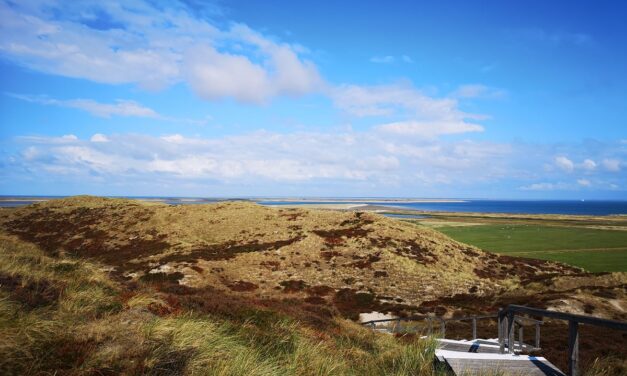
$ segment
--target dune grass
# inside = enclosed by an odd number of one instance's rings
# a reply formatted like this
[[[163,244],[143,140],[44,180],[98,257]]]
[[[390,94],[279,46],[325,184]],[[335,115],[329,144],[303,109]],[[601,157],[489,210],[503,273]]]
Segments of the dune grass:
[[[96,264],[65,258],[47,257],[36,248],[8,237],[0,236],[0,375],[64,374],[121,374],[268,375],[431,375],[443,373],[433,367],[435,341],[408,337],[398,338],[373,332],[349,321],[337,317],[329,319],[329,325],[321,329],[302,324],[297,318],[251,306],[245,315],[229,319],[221,315],[181,308],[172,312],[155,309],[169,304],[161,293],[150,285],[139,285],[132,288],[113,280]]]
[[[494,225],[458,226],[441,227],[437,229],[456,240],[493,252],[515,256],[534,258],[557,261],[581,267],[591,272],[627,272],[627,231],[618,231],[571,227],[561,227],[534,225],[512,224]]]

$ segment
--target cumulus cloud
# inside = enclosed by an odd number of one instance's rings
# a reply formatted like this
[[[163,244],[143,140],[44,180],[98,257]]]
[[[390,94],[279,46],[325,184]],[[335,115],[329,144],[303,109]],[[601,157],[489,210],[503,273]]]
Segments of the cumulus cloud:
[[[228,98],[249,102],[266,101],[277,95],[301,95],[320,89],[322,81],[314,64],[303,58],[303,49],[297,46],[277,42],[240,24],[234,24],[228,29],[220,29],[204,18],[196,17],[183,3],[175,2],[158,5],[152,2],[139,0],[124,6],[111,2],[88,1],[59,3],[52,1],[10,2],[0,1],[0,53],[19,64],[38,71],[110,84],[137,84],[147,89],[157,90],[182,81],[191,85],[196,92],[207,99]]]
[[[580,167],[584,170],[588,171],[592,171],[596,169],[597,165],[593,160],[589,159],[585,159],[581,164]]]
[[[440,138],[409,137],[375,129],[361,131],[274,132],[262,131],[219,137],[192,137],[178,133],[155,136],[136,134],[94,134],[91,138],[81,139],[72,134],[56,137],[30,136],[14,140],[20,151],[0,159],[4,175],[12,179],[22,179],[24,170],[31,176],[69,184],[73,178],[84,183],[106,181],[115,186],[131,189],[139,184],[167,184],[181,194],[187,193],[184,184],[211,184],[228,194],[228,187],[247,189],[248,194],[261,194],[255,187],[272,187],[269,192],[289,193],[283,188],[290,187],[301,194],[333,194],[339,192],[367,192],[375,195],[383,191],[411,195],[427,192],[434,195],[473,188],[476,194],[504,184],[522,191],[551,191],[576,192],[587,188],[616,190],[627,185],[624,175],[598,168],[575,179],[564,178],[577,172],[576,167],[567,175],[562,169],[542,171],[541,166],[555,154],[555,147],[565,151],[566,145],[526,145],[466,140],[448,140]],[[621,159],[625,149],[617,142],[603,145],[602,152],[606,155],[617,155],[613,159]],[[604,159],[581,145],[569,145],[568,153],[575,156],[576,150],[597,160]],[[503,196],[510,196],[512,191],[503,191]]]
[[[570,173],[576,170],[589,174],[597,172],[601,169],[599,166],[604,170],[608,172],[617,172],[621,171],[621,161],[617,158],[603,158],[599,164],[592,159],[586,157],[581,163],[577,163],[565,156],[559,156],[554,159],[554,164],[562,171]]]
[[[486,116],[464,112],[459,109],[457,100],[452,98],[435,98],[427,95],[410,85],[405,83],[400,84],[367,86],[351,85],[342,85],[334,88],[330,93],[336,107],[348,114],[358,117],[381,117],[395,120],[383,123],[376,127],[378,131],[405,135],[432,137],[441,135],[483,131],[483,126],[468,121],[486,119]]]
[[[332,90],[331,95],[335,105],[340,109],[358,117],[391,115],[402,111],[410,116],[427,119],[442,118],[452,119],[471,118],[484,118],[476,115],[464,113],[458,109],[458,102],[451,98],[433,98],[408,84],[402,84],[365,86],[353,85],[341,85]]]
[[[554,161],[556,166],[560,168],[562,170],[567,172],[571,172],[573,171],[575,166],[573,162],[571,160],[564,156],[557,156]]]
[[[96,134],[94,134],[90,139],[91,142],[109,142],[109,140],[105,135],[98,133]]]
[[[586,179],[578,179],[577,182],[580,186],[586,187],[590,187],[591,185],[591,184],[590,180]]]
[[[607,158],[609,159],[604,159],[602,162],[603,167],[608,171],[613,172],[619,172],[621,169],[621,164],[620,160],[616,159],[611,159]]]
[[[74,138],[21,138],[25,152],[11,163],[42,173],[73,174],[86,177],[101,176],[121,179],[131,176],[141,179],[169,178],[174,181],[211,179],[215,181],[244,183],[257,181],[292,182],[369,182],[373,184],[435,184],[439,182],[474,181],[480,174],[484,176],[500,168],[499,157],[507,154],[510,150],[485,143],[424,141],[420,144],[388,138],[374,131],[334,133],[314,132],[300,132],[285,134],[261,131],[241,135],[216,138],[188,137],[178,134],[157,137],[141,135],[111,135],[95,134],[88,141]]]

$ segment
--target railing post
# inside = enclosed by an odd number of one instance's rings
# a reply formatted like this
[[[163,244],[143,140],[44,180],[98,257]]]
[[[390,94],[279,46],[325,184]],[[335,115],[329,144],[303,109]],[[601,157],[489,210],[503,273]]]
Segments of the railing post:
[[[508,317],[504,315],[500,318],[499,333],[500,354],[504,354],[505,352],[505,343],[506,329],[508,325]]]
[[[535,326],[535,348],[538,349],[540,348],[540,323],[536,321]]]
[[[472,336],[473,340],[477,339],[477,320],[478,319],[474,318],[472,320]]]
[[[508,343],[508,352],[512,354],[514,354],[515,338],[515,315],[513,311],[510,311],[508,315],[508,325],[506,333],[507,333]]]
[[[568,350],[568,354],[569,376],[578,376],[578,346],[579,342],[578,325],[578,321],[569,320],[569,335]]]
[[[524,328],[522,324],[523,323],[519,323],[519,343],[521,347],[521,351],[523,349],[523,345],[524,343],[523,338]]]
[[[442,318],[441,320],[441,335],[442,339],[444,339],[446,334],[446,320],[445,322]]]

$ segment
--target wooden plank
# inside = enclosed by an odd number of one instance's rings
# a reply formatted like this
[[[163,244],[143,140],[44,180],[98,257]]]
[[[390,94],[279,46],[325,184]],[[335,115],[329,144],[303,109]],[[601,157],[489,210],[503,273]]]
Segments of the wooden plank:
[[[444,358],[445,362],[453,371],[457,375],[491,374],[495,372],[502,372],[506,375],[529,376],[565,376],[558,368],[546,360],[511,360],[479,359]]]
[[[440,342],[438,346],[439,349],[446,350],[462,352],[471,353],[490,353],[499,354],[499,348],[495,347],[481,346],[480,344],[472,343],[460,343]]]

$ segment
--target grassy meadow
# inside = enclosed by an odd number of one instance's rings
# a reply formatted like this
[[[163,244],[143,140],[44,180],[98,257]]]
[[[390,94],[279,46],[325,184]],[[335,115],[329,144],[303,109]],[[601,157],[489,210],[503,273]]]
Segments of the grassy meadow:
[[[627,231],[594,229],[570,226],[564,227],[518,224],[479,224],[464,226],[444,226],[436,228],[454,239],[495,253],[557,261],[581,267],[591,272],[627,272]]]

